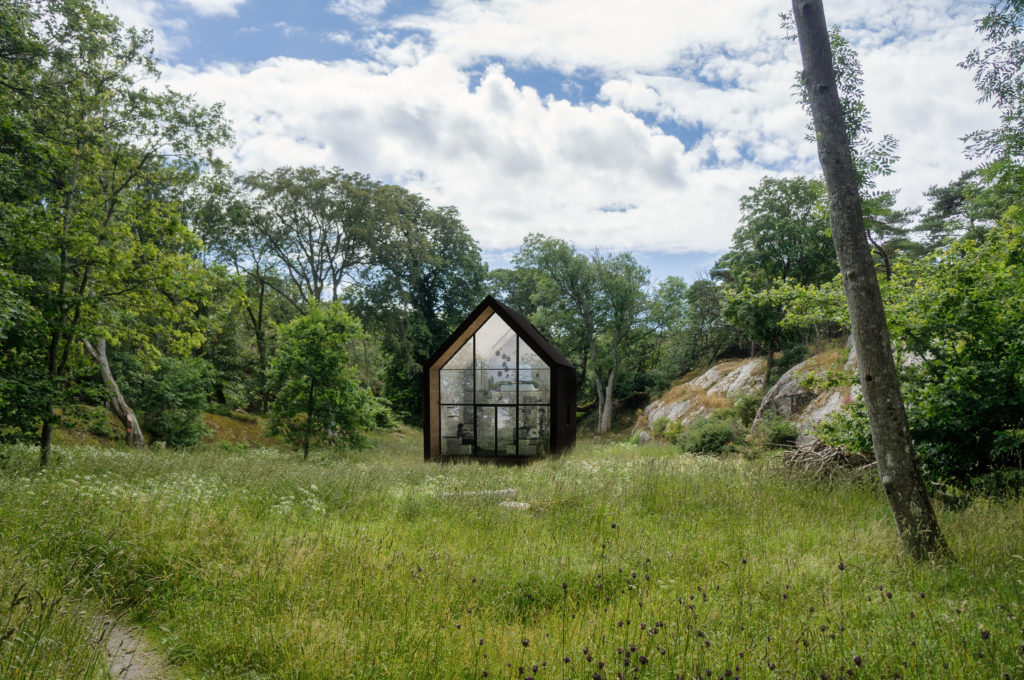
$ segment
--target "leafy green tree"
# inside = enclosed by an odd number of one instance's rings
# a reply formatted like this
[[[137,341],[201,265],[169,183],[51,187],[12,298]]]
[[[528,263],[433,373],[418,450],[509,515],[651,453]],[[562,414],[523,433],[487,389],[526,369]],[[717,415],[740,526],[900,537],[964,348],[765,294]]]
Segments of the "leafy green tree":
[[[926,475],[932,479],[964,484],[977,477],[1006,470],[1021,470],[1024,417],[1024,366],[1020,349],[1024,342],[1024,217],[1019,208],[1011,208],[1003,222],[979,240],[967,237],[921,258],[899,258],[894,265],[893,277],[881,285],[894,347],[901,359],[900,380],[912,433]],[[790,322],[803,324],[812,319],[839,321],[848,318],[839,278],[820,287],[791,290],[787,308]],[[822,439],[839,446],[853,441],[869,441],[866,416],[860,408],[822,432]]]
[[[992,104],[999,112],[1000,123],[996,128],[976,131],[966,136],[969,152],[976,157],[994,157],[1011,160],[1018,166],[1024,157],[1024,48],[1024,40],[1021,36],[1024,23],[1024,0],[999,0],[991,5],[989,13],[976,22],[976,29],[989,45],[971,51],[959,66],[973,72],[974,82],[980,94],[979,102]]]
[[[375,425],[374,416],[379,406],[370,391],[360,383],[350,352],[352,341],[363,333],[359,322],[347,313],[341,304],[310,301],[307,313],[281,327],[279,347],[271,365],[269,387],[276,395],[271,411],[270,432],[283,435],[291,444],[302,448],[304,458],[308,458],[311,443],[346,441],[355,446],[364,442],[364,433]]]
[[[513,260],[518,267],[532,270],[537,278],[537,290],[532,299],[538,308],[532,319],[573,356],[583,355],[582,372],[586,379],[592,379],[598,406],[598,433],[610,431],[614,411],[616,381],[624,367],[633,359],[632,352],[646,330],[648,270],[627,253],[610,256],[588,256],[577,251],[575,247],[562,240],[535,234],[527,237]]]
[[[37,152],[19,192],[4,192],[2,243],[8,266],[26,284],[19,289],[40,320],[38,341],[43,349],[29,354],[43,363],[45,404],[35,417],[42,422],[41,461],[46,464],[58,404],[65,400],[84,345],[105,380],[111,408],[125,422],[129,443],[142,444],[139,429],[110,372],[106,352],[107,341],[144,340],[134,321],[142,315],[163,320],[160,328],[170,346],[194,346],[196,334],[189,315],[194,306],[187,298],[203,287],[195,261],[193,237],[177,218],[172,188],[194,179],[213,148],[229,138],[219,107],[205,108],[172,90],[152,91],[141,83],[158,75],[146,35],[120,26],[117,20],[100,12],[92,0],[45,0],[16,4],[32,20],[15,24],[18,30],[29,32],[22,41],[42,49],[42,58],[22,60],[26,72],[11,76],[22,88],[15,103],[17,115],[32,123],[21,128]]]
[[[732,249],[717,261],[711,275],[726,284],[725,299],[722,314],[725,321],[738,330],[766,356],[765,390],[773,377],[772,366],[775,352],[782,348],[786,333],[781,324],[784,313],[781,306],[761,293],[776,286],[791,283],[810,285],[830,279],[838,269],[828,228],[823,182],[799,177],[780,179],[766,177],[740,200],[741,223],[733,235]]]
[[[276,289],[298,310],[303,310],[307,300],[339,300],[348,285],[358,280],[361,269],[369,264],[371,245],[380,235],[376,233],[380,208],[375,201],[379,185],[361,173],[347,173],[339,168],[287,167],[253,172],[242,177],[241,183],[250,192],[249,203],[253,214],[247,216],[246,230],[255,229],[257,233],[244,239],[248,250],[272,257],[272,264],[291,284],[290,289]]]
[[[416,422],[422,412],[422,364],[483,298],[486,267],[481,258],[479,248],[454,207],[435,207],[423,198],[398,186],[382,185],[377,188],[374,200],[376,206],[374,236],[369,263],[362,271],[359,283],[346,291],[346,302],[389,357],[382,391],[394,409],[410,422]]]
[[[301,296],[301,292],[284,273],[284,266],[275,258],[265,229],[257,223],[263,219],[242,179],[235,176],[227,166],[218,166],[187,194],[182,202],[184,219],[203,242],[202,257],[208,268],[224,267],[239,284],[240,290],[229,289],[217,297],[218,302],[211,311],[212,327],[205,334],[203,352],[216,369],[215,396],[219,403],[237,402],[264,414],[268,412],[271,396],[266,387],[270,361],[275,349],[276,335],[275,327],[292,319],[300,312],[295,303]]]
[[[140,425],[153,441],[162,441],[172,448],[183,448],[196,445],[207,432],[202,416],[207,406],[207,397],[212,385],[212,366],[200,357],[164,355],[155,360],[155,366],[143,364],[134,352],[114,351],[110,362],[118,368],[126,399],[138,407],[141,412]]]

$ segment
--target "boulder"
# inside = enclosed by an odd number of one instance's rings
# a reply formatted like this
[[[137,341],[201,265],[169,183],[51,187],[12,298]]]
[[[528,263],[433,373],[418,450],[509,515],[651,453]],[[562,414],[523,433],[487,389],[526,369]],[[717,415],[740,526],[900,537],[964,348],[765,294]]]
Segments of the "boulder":
[[[825,371],[857,371],[856,355],[851,342],[847,342],[847,349],[833,349],[815,355],[789,369],[766,394],[759,407],[753,426],[772,414],[794,422],[798,428],[797,446],[808,445],[815,439],[810,433],[811,429],[846,404],[851,403],[860,390],[859,385],[841,385],[817,391],[800,386],[799,381],[806,376]]]
[[[671,422],[688,424],[700,416],[710,415],[715,409],[731,407],[735,399],[742,394],[756,393],[761,389],[765,368],[764,358],[722,361],[693,378],[678,383],[644,409],[633,431],[640,433],[639,440],[649,440],[651,425],[664,418]]]

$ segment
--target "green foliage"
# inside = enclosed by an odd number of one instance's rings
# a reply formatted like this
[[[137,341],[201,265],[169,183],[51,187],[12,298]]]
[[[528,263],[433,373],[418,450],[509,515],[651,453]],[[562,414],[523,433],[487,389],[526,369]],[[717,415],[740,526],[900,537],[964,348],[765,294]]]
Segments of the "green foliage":
[[[118,439],[120,434],[111,422],[111,414],[107,409],[101,406],[91,406],[83,404],[72,404],[63,410],[61,416],[62,424],[68,427],[80,429],[97,436],[109,439]]]
[[[771,412],[767,417],[758,422],[751,432],[749,439],[751,443],[764,448],[788,447],[795,443],[799,431],[795,424]]]
[[[732,413],[744,427],[749,427],[756,416],[762,400],[762,395],[759,393],[741,393],[735,400]]]
[[[974,132],[967,136],[970,152],[976,156],[1000,156],[1014,160],[1017,165],[1024,154],[1024,86],[1024,41],[1021,37],[1021,28],[1024,21],[1024,3],[1019,0],[1001,0],[992,4],[989,13],[976,22],[976,28],[989,45],[972,50],[959,66],[973,72],[973,79],[980,94],[979,101],[991,103],[999,113],[1000,123],[996,128]]]
[[[714,454],[720,454],[725,452],[730,444],[737,444],[743,440],[743,432],[737,421],[733,417],[714,416],[708,417],[699,417],[693,421],[680,432],[676,438],[675,443],[684,451],[693,453]]]
[[[179,220],[176,199],[208,163],[213,149],[231,138],[220,107],[204,107],[175,91],[145,86],[159,74],[150,49],[151,35],[125,28],[90,0],[46,0],[19,3],[2,15],[4,42],[13,46],[14,59],[3,59],[0,128],[16,137],[13,156],[3,155],[0,205],[0,269],[16,274],[21,305],[33,320],[28,332],[3,340],[3,354],[16,350],[41,398],[26,401],[26,421],[43,422],[43,461],[47,455],[49,424],[54,421],[55,407],[72,400],[77,392],[73,380],[82,369],[81,341],[99,338],[132,343],[152,359],[163,349],[180,352],[197,346],[201,333],[195,314],[206,289],[204,272],[193,255],[199,243]]]
[[[571,455],[520,468],[423,463],[418,431],[371,436],[373,448],[323,455],[311,466],[277,450],[204,447],[185,453],[152,450],[128,453],[117,448],[57,448],[53,469],[36,475],[29,449],[0,446],[9,456],[0,473],[0,618],[17,631],[0,645],[0,674],[7,680],[28,680],[15,660],[40,660],[38,678],[105,678],[101,654],[88,644],[94,607],[112,606],[129,621],[145,620],[153,628],[155,652],[167,660],[171,677],[268,677],[337,678],[339,668],[354,679],[518,677],[518,667],[541,666],[536,677],[581,678],[623,662],[616,649],[635,645],[636,676],[654,679],[727,671],[746,679],[841,677],[851,668],[862,678],[903,677],[944,679],[1020,677],[1021,589],[1011,555],[1024,554],[1024,499],[976,499],[957,513],[939,511],[956,560],[940,564],[910,564],[896,550],[895,527],[880,522],[888,510],[877,484],[838,479],[827,483],[780,473],[768,463],[680,454],[676,447],[582,442]],[[529,509],[502,507],[505,497],[461,493],[513,488]]]
[[[591,387],[598,403],[598,432],[606,432],[611,428],[616,381],[640,361],[633,355],[646,336],[649,272],[629,253],[606,256],[598,254],[588,256],[566,241],[537,234],[528,235],[513,260],[518,267],[532,272],[536,291],[530,299],[537,307],[531,319],[569,357],[582,369],[582,386]]]
[[[166,442],[168,446],[175,448],[189,447],[198,443],[207,431],[202,419],[212,382],[211,367],[202,358],[165,356],[158,361],[156,370],[147,372],[139,376],[141,384],[134,402],[143,413],[140,423],[153,440]]]
[[[996,470],[1021,467],[1021,447],[1012,433],[1024,427],[1024,211],[1011,209],[1001,224],[990,231],[982,243],[966,238],[932,258],[901,264],[896,273],[899,285],[889,289],[890,326],[898,348],[915,359],[904,363],[901,377],[912,431],[929,476],[962,480]]]
[[[854,453],[872,453],[872,445],[869,425],[863,399],[859,397],[832,414],[812,430],[815,436],[830,446],[840,447]]]
[[[790,285],[807,286],[827,281],[834,275],[838,267],[828,229],[824,185],[821,181],[802,178],[775,179],[766,177],[741,200],[741,223],[733,235],[732,248],[716,262],[712,275],[724,284],[721,315],[726,322],[759,348],[768,358],[767,386],[779,374],[774,370],[774,353],[780,349],[801,347],[789,328],[782,325],[784,310],[773,289]]]
[[[270,368],[269,387],[276,395],[271,411],[270,432],[283,435],[291,444],[302,448],[307,458],[311,443],[327,442],[360,445],[365,441],[365,432],[374,426],[380,408],[370,391],[359,382],[358,372],[349,353],[353,338],[358,338],[363,332],[358,321],[349,315],[340,303],[329,304],[310,301],[308,313],[293,320],[280,329],[280,346]]]

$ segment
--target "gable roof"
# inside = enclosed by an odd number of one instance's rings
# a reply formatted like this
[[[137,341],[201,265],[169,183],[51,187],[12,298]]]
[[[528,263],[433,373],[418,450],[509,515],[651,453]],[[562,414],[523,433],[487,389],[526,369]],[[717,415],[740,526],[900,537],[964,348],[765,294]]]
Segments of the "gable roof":
[[[574,365],[529,322],[524,316],[493,297],[489,294],[467,317],[451,335],[427,360],[424,365],[429,370],[466,332],[486,309],[490,309],[501,318],[543,359],[550,365],[557,365],[574,369]]]

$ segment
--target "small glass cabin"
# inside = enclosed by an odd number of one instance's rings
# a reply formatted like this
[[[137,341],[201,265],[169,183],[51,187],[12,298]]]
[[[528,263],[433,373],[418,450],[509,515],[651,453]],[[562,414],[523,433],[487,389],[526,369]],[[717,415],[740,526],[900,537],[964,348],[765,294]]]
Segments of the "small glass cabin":
[[[427,362],[424,407],[424,451],[426,460],[483,459],[510,462],[522,462],[544,454],[561,451],[574,445],[576,428],[575,395],[575,368],[524,317],[489,295]]]

